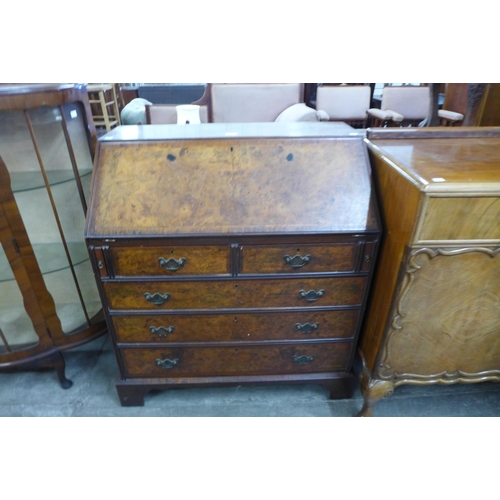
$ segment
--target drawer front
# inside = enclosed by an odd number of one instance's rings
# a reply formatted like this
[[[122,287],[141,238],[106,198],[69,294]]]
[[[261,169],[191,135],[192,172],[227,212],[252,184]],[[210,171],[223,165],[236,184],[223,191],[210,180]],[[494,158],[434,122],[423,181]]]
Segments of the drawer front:
[[[428,201],[419,235],[417,235],[417,240],[427,241],[438,240],[500,240],[500,198],[496,197],[446,198],[431,197]]]
[[[342,277],[342,278],[247,280],[210,281],[200,282],[194,281],[118,283],[105,282],[104,287],[111,310],[158,310],[240,308],[269,308],[360,305],[366,280],[362,277]]]
[[[110,252],[116,276],[164,276],[209,274],[216,275],[230,275],[230,248],[226,246],[178,246],[174,247],[111,248]]]
[[[348,366],[352,344],[351,342],[337,342],[339,343],[303,344],[272,346],[207,347],[191,347],[148,349],[121,349],[120,353],[122,357],[126,376],[147,378],[225,376],[315,373],[345,371]]]
[[[114,316],[112,319],[118,342],[164,342],[173,342],[239,341],[244,340],[256,341],[265,340],[296,340],[330,338],[348,338],[354,336],[359,310],[338,310],[336,311],[311,311],[284,313],[240,314],[208,314],[137,316]]]
[[[353,243],[331,245],[273,246],[242,246],[240,268],[242,274],[279,273],[335,272],[352,272],[355,267],[355,260],[357,244]]]

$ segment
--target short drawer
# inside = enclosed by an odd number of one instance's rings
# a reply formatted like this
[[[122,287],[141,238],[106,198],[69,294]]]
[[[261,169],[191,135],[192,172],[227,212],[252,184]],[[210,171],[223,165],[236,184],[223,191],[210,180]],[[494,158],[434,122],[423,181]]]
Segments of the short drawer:
[[[319,373],[345,371],[349,363],[352,343],[348,341],[303,345],[299,344],[264,346],[214,347],[189,347],[146,349],[132,348],[119,350],[123,361],[126,377],[159,378],[255,375]]]
[[[118,343],[185,342],[229,341],[293,340],[337,338],[349,338],[354,336],[359,314],[359,310],[336,310],[332,311],[308,311],[284,313],[237,314],[204,314],[141,316],[112,316],[115,331]]]
[[[212,281],[134,282],[121,283],[111,282],[104,283],[104,289],[108,299],[109,309],[114,310],[152,310],[207,309],[276,308],[354,305],[361,305],[365,281],[364,277],[340,277],[334,278],[243,280]]]
[[[110,249],[115,275],[120,276],[161,276],[210,274],[215,275],[230,275],[230,248],[226,246],[177,246],[175,247],[147,247],[125,248],[115,247]]]
[[[244,274],[281,273],[334,272],[351,272],[355,269],[356,243],[347,243],[343,244],[322,245],[280,246],[241,246],[240,272]]]

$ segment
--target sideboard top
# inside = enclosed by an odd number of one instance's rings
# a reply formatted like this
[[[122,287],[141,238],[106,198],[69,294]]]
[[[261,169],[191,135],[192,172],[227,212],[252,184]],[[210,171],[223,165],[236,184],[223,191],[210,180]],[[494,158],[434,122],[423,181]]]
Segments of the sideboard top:
[[[500,184],[500,128],[496,127],[475,128],[457,127],[457,130],[430,129],[395,131],[377,131],[373,133],[368,132],[369,147],[377,154],[383,156],[391,161],[424,188],[434,190],[447,190],[446,185],[454,184],[484,186]]]
[[[255,126],[232,124],[227,129],[238,132],[237,136],[211,137],[227,127],[174,126],[155,130],[140,126],[144,138],[124,139],[128,126],[99,143],[95,165],[86,231],[88,237],[108,237],[120,235],[179,236],[247,234],[286,234],[378,231],[367,153],[362,134],[334,134],[328,135],[325,128],[318,138],[313,132],[317,127],[263,127],[261,136],[253,137]],[[195,128],[194,135],[204,133],[205,137],[178,137]],[[171,138],[152,139],[160,133]]]

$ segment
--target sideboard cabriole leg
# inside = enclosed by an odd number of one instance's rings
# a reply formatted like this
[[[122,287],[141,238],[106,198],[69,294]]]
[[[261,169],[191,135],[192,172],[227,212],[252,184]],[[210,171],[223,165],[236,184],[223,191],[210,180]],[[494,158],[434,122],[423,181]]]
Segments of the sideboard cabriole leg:
[[[375,404],[381,399],[386,396],[392,396],[394,389],[394,384],[392,381],[376,379],[372,378],[372,374],[365,364],[363,359],[363,369],[360,375],[360,386],[362,394],[363,394],[364,402],[362,409],[356,416],[361,417],[371,417],[372,415]]]

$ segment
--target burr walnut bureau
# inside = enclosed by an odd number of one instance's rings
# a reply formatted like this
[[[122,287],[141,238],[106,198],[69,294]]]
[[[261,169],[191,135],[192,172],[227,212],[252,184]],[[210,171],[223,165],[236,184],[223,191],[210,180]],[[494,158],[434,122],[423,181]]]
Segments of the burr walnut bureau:
[[[281,124],[252,124],[149,125],[118,127],[98,141],[87,222],[86,236],[121,374],[116,386],[122,405],[142,405],[147,391],[177,387],[243,384],[314,383],[324,385],[332,398],[351,397],[353,381],[351,368],[380,233],[364,135],[343,124],[309,123]]]
[[[374,404],[401,384],[423,384],[493,381],[500,381],[500,128],[460,128],[386,129],[368,130],[367,137],[370,156],[378,191],[385,234],[379,257],[379,262],[360,346],[364,367],[361,377],[361,385],[365,400],[361,415],[371,415]]]

